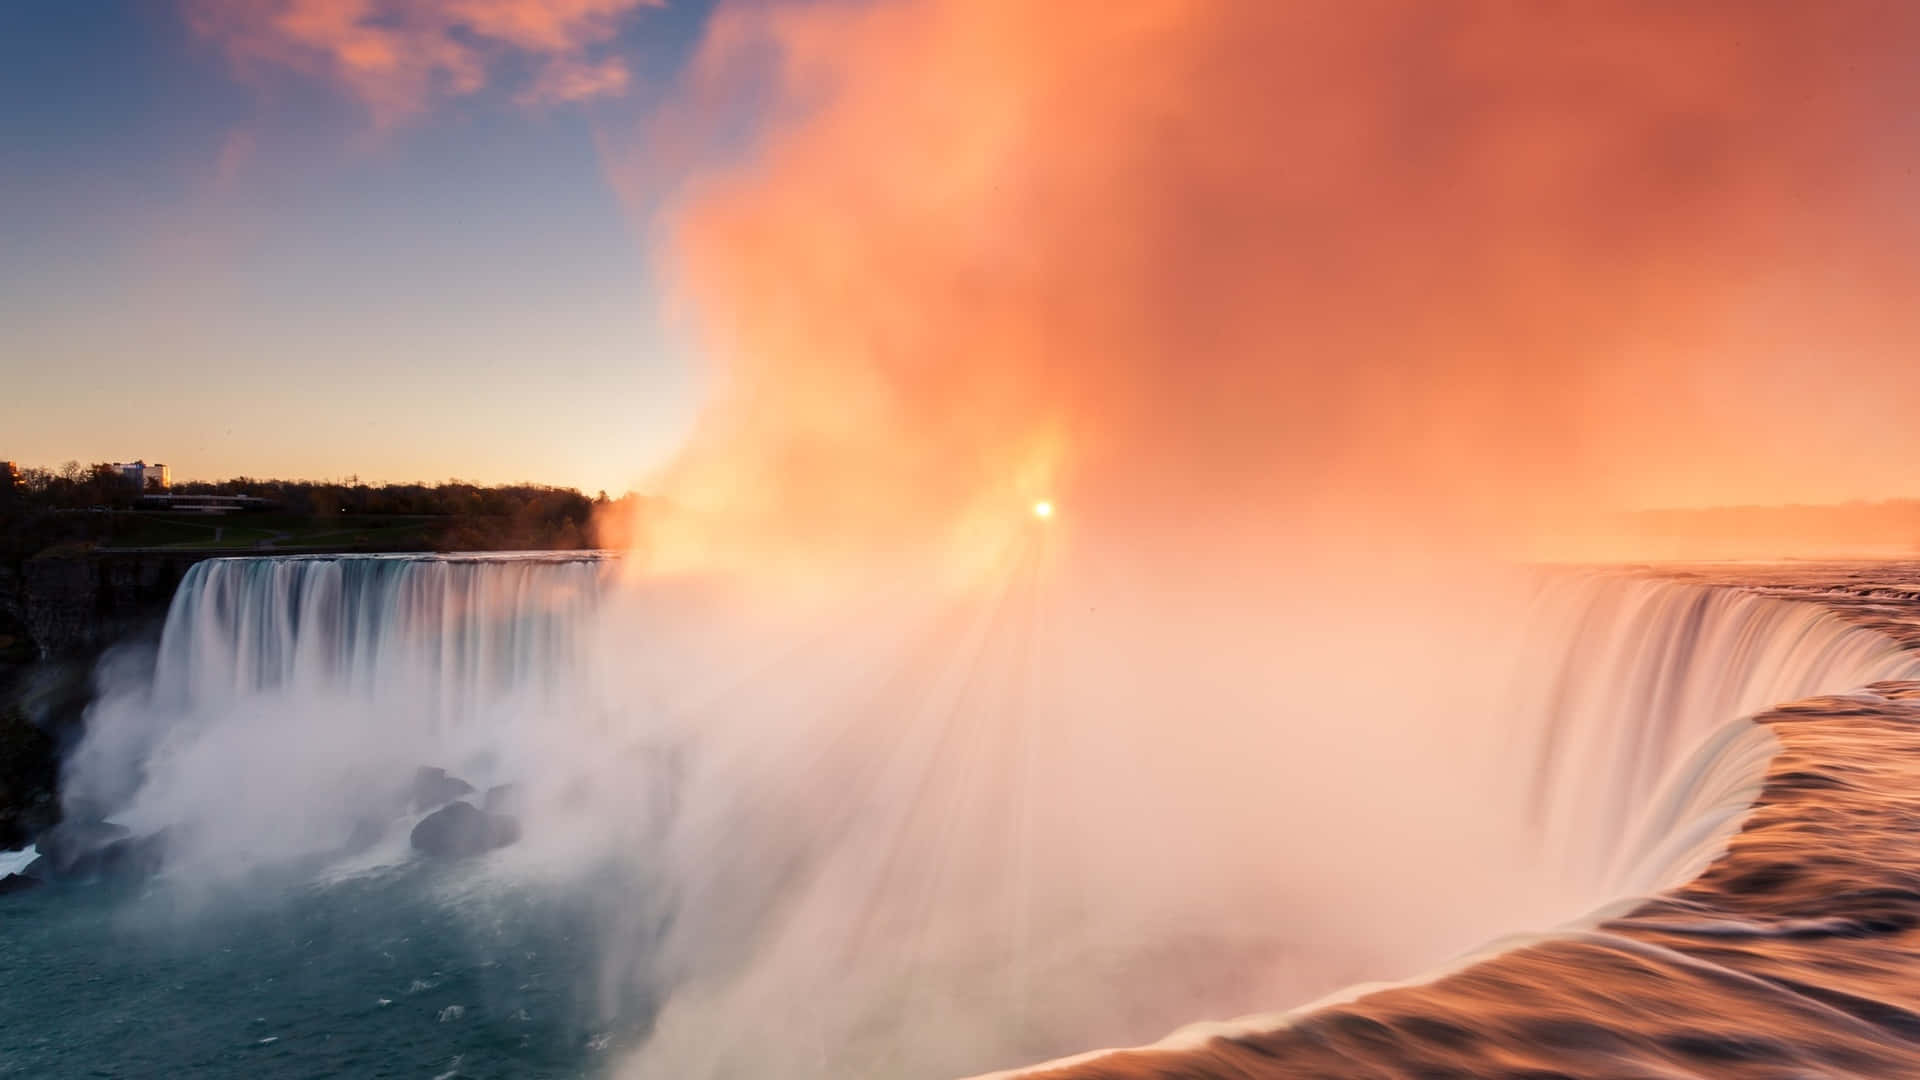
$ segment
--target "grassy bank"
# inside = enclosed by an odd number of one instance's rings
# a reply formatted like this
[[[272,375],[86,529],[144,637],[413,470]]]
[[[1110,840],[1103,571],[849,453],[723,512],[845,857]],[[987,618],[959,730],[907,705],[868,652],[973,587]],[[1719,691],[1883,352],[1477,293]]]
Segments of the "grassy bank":
[[[103,549],[152,549],[171,550],[256,549],[266,552],[331,551],[388,551],[433,550],[439,533],[451,523],[449,517],[434,515],[397,515],[341,514],[330,517],[276,513],[247,513],[216,516],[203,514],[133,511],[107,511],[99,547]]]

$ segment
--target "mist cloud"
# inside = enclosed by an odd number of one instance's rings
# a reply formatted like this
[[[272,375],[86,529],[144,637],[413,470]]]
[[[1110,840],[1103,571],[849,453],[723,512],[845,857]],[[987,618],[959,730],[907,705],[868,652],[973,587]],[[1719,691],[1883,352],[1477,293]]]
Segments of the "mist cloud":
[[[1194,518],[1350,538],[1406,530],[1530,543],[1565,534],[1596,507],[1835,497],[1902,482],[1895,463],[1920,450],[1901,415],[1920,408],[1913,330],[1899,284],[1913,273],[1912,215],[1899,209],[1913,139],[1897,134],[1912,90],[1899,74],[1920,17],[1900,5],[1514,5],[1140,3],[917,0],[890,4],[733,4],[717,13],[680,105],[732,117],[745,87],[760,95],[759,128],[684,188],[664,264],[719,376],[715,400],[664,489],[726,520],[691,546],[760,535],[777,547],[899,542],[1054,488],[1082,515],[1147,524]]]

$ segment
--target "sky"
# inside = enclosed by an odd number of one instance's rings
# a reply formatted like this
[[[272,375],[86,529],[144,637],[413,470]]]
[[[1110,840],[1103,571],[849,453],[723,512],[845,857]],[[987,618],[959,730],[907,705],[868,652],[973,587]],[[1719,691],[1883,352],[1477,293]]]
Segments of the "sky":
[[[1920,496],[1920,227],[1913,182],[1920,151],[1920,14],[1904,3],[1570,4],[1020,0],[176,0],[78,5],[28,0],[0,13],[0,336],[4,453],[27,464],[141,456],[193,478],[230,474],[548,482],[615,491],[640,483],[721,515],[730,534],[798,540],[940,527],[1042,492],[1086,513],[1314,530],[1567,531],[1586,510]]]
[[[450,86],[448,68],[415,58],[398,65],[436,85],[415,87],[405,78],[344,82],[321,47],[261,56],[248,52],[246,10],[164,0],[75,4],[30,0],[0,9],[0,364],[8,390],[0,407],[0,455],[31,465],[143,458],[168,463],[177,479],[252,476],[551,483],[622,492],[673,445],[694,407],[696,376],[662,323],[643,230],[609,185],[595,132],[627,129],[671,79],[698,35],[705,4],[607,4],[590,51],[632,72],[625,90],[531,98],[565,44],[526,48],[468,35],[485,83],[466,91]],[[253,12],[291,14],[298,4],[255,4]]]

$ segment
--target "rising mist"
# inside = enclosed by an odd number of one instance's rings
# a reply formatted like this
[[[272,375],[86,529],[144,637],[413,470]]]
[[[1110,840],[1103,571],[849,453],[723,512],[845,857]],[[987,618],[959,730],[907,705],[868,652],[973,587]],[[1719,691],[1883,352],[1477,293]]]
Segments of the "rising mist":
[[[718,10],[661,126],[726,133],[664,177],[633,147],[608,147],[609,176],[641,205],[671,184],[657,260],[713,388],[698,424],[622,529],[629,548],[583,639],[579,677],[545,697],[491,702],[484,726],[385,739],[354,696],[241,702],[307,732],[337,708],[363,725],[310,739],[282,781],[247,790],[249,820],[350,826],[344,776],[397,776],[438,754],[494,763],[528,791],[528,844],[502,868],[610,897],[599,986],[657,991],[658,1025],[621,1068],[631,1077],[945,1075],[1160,1035],[1188,1020],[1292,1005],[1355,980],[1409,974],[1512,928],[1548,926],[1608,897],[1617,846],[1544,843],[1536,810],[1543,734],[1562,715],[1528,689],[1542,670],[1635,671],[1616,632],[1590,655],[1537,635],[1536,579],[1511,559],[1619,553],[1596,517],[1640,506],[1839,496],[1831,481],[1893,489],[1916,452],[1910,247],[1902,184],[1913,148],[1884,134],[1911,111],[1904,63],[1917,23],[1903,9],[1775,4],[1722,9],[1066,2],[906,0],[890,4],[727,3]],[[209,816],[200,779],[252,751],[229,701],[170,747],[173,788],[144,789],[154,812]],[[1639,797],[1690,748],[1679,741],[1622,765]],[[214,837],[200,849],[211,872],[253,849]],[[401,718],[426,703],[403,682],[374,716]],[[1620,703],[1578,676],[1603,703],[1571,710],[1605,729]]]

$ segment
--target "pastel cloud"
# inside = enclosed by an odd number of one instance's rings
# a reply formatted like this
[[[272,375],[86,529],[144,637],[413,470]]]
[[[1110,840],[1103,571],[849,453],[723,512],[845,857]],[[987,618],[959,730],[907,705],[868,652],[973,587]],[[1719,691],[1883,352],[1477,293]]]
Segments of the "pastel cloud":
[[[242,67],[289,69],[337,82],[369,109],[378,124],[389,126],[420,114],[437,99],[471,94],[486,86],[503,60],[513,56],[533,65],[531,80],[517,95],[522,102],[544,104],[586,100],[625,92],[631,78],[624,58],[606,53],[626,18],[639,9],[662,6],[665,0],[189,0],[188,14],[195,31],[220,44]]]
[[[682,498],[741,515],[719,533],[840,544],[943,522],[1025,485],[1072,486],[1076,506],[1164,522],[1268,518],[1294,529],[1322,520],[1365,531],[1528,526],[1518,517],[1603,500],[1697,502],[1803,498],[1840,476],[1891,486],[1920,445],[1885,409],[1920,399],[1920,326],[1900,287],[1920,272],[1902,178],[1920,156],[1911,140],[1890,139],[1915,104],[1906,59],[1920,14],[1889,5],[1565,5],[1024,0],[905,0],[887,4],[737,3],[717,13],[682,100],[726,119],[740,77],[768,90],[758,140],[693,179],[674,224],[668,267],[719,371],[714,405],[667,485]]]

